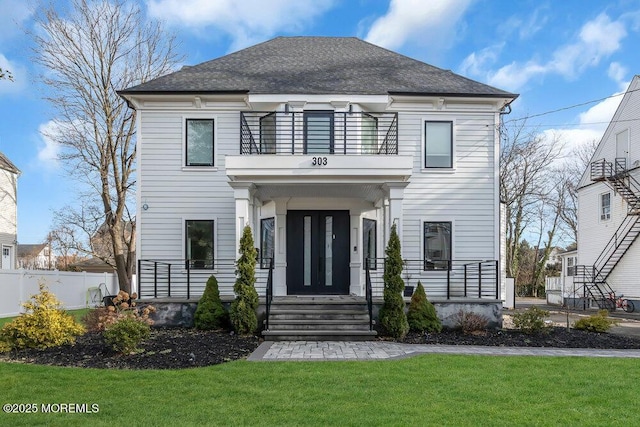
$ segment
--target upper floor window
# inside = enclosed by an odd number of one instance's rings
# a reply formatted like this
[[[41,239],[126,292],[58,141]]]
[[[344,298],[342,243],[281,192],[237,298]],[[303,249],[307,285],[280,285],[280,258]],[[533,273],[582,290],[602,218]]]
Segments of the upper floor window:
[[[185,224],[186,230],[185,254],[191,268],[212,269],[214,266],[214,220],[187,220]]]
[[[567,257],[566,260],[567,260],[566,269],[566,276],[574,276],[575,270],[575,257]]]
[[[424,233],[423,237],[424,251],[424,270],[429,270],[450,269],[451,263],[451,236],[452,222],[424,222]]]
[[[604,193],[600,195],[600,220],[605,221],[610,220],[611,216],[611,194],[610,192]]]
[[[186,119],[186,166],[214,166],[214,119]]]
[[[449,121],[425,121],[425,144],[424,151],[425,155],[424,164],[425,168],[453,168],[453,122]]]
[[[275,154],[276,152],[277,135],[276,132],[276,114],[273,112],[261,117],[259,122],[260,128],[260,154]]]
[[[361,122],[362,122],[361,128],[362,134],[362,153],[367,154],[376,154],[378,151],[378,143],[377,139],[378,135],[378,119],[370,114],[363,113]]]
[[[305,153],[306,154],[334,154],[334,113],[329,111],[305,111],[304,114]]]

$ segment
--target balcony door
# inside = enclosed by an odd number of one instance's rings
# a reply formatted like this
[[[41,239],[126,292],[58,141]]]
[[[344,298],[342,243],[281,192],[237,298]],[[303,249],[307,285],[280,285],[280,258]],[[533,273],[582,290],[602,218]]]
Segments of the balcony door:
[[[333,154],[334,150],[334,113],[331,111],[305,111],[304,116],[305,154]]]
[[[349,257],[349,223],[350,219],[348,211],[287,211],[287,287],[289,295],[319,295],[324,294],[343,295],[349,293],[350,278]]]

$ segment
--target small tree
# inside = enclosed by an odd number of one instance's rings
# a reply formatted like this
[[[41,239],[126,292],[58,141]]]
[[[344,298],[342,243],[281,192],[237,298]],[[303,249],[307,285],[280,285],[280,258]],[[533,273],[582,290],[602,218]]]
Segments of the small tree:
[[[205,290],[198,304],[194,317],[194,324],[197,329],[205,330],[218,329],[226,326],[227,322],[227,313],[221,301],[219,291],[217,279],[212,275],[207,281]]]
[[[439,332],[443,329],[440,320],[437,315],[435,308],[432,303],[428,301],[424,288],[419,280],[416,290],[412,296],[407,315],[407,318],[410,330],[420,332]]]
[[[409,327],[405,311],[405,305],[402,294],[404,287],[404,282],[401,276],[403,265],[403,261],[401,255],[401,249],[400,240],[396,230],[396,225],[394,224],[391,229],[389,241],[385,251],[386,257],[383,276],[384,280],[384,303],[380,311],[380,320],[381,324],[387,333],[395,338],[402,338],[407,334]]]
[[[258,296],[254,286],[255,282],[255,270],[257,255],[251,230],[251,228],[248,224],[243,230],[243,234],[240,240],[240,247],[239,252],[241,255],[237,262],[236,279],[234,286],[235,299],[231,305],[229,314],[232,325],[235,331],[240,334],[248,334],[254,332],[257,327],[257,318],[256,311],[258,307]]]

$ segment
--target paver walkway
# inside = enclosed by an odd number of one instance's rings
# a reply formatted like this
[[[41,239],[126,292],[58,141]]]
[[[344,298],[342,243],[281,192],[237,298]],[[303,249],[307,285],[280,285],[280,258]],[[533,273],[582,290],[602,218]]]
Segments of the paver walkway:
[[[513,356],[563,356],[640,358],[640,350],[598,349],[568,349],[541,347],[500,347],[478,346],[427,345],[407,344],[379,341],[347,342],[329,341],[286,341],[268,342],[263,342],[249,357],[248,361],[291,361],[374,360],[403,358],[420,354],[455,354],[478,355]]]

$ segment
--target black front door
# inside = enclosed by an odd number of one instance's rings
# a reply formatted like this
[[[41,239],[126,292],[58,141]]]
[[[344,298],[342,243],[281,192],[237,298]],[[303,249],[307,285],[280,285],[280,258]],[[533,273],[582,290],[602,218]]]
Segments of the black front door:
[[[350,219],[348,211],[287,211],[287,282],[288,294],[292,295],[311,294],[348,294],[350,282],[349,255],[349,223]]]

